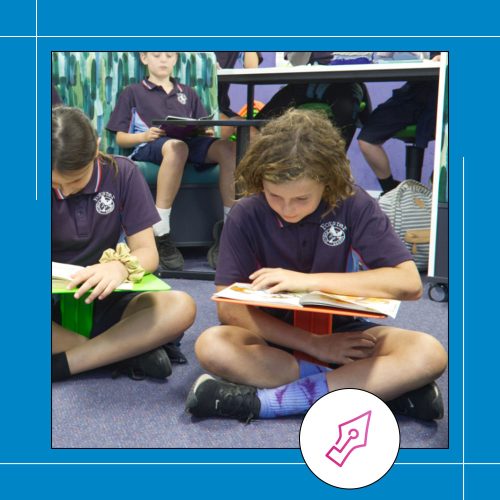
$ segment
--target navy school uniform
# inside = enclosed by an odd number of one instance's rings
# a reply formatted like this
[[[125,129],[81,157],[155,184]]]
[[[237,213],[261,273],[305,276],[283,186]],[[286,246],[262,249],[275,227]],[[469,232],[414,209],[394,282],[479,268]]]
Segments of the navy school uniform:
[[[339,273],[357,271],[359,261],[368,269],[393,267],[413,258],[393,229],[389,220],[379,207],[377,202],[360,188],[356,187],[355,194],[342,202],[332,211],[323,200],[314,212],[297,223],[289,223],[283,220],[271,209],[262,193],[241,199],[233,207],[224,225],[220,244],[219,257],[215,280],[216,285],[229,285],[235,282],[249,282],[249,276],[261,267],[282,268],[303,273]],[[334,317],[335,329],[349,324],[348,330],[363,329],[364,320],[353,321],[353,317]]]
[[[162,86],[157,85],[145,79],[140,83],[130,85],[123,90],[119,96],[106,128],[113,132],[140,133],[152,128],[152,119],[163,119],[169,116],[174,116],[197,119],[206,117],[208,114],[195,90],[188,86],[181,84],[171,77],[174,86],[170,93],[166,93]],[[137,145],[130,158],[142,161],[151,161],[160,165],[162,159],[161,147],[168,137],[162,137],[150,143],[144,143]],[[183,140],[188,144],[190,152],[189,161],[195,163],[204,163],[205,157],[209,147],[216,138],[201,136]]]
[[[160,220],[149,188],[142,175],[133,162],[124,157],[115,156],[118,170],[101,158],[94,162],[92,177],[86,187],[78,193],[65,197],[59,189],[52,189],[52,260],[67,263],[85,266],[96,264],[104,251],[109,248],[115,248],[123,231],[127,235],[132,235],[150,227]]]
[[[117,171],[103,159],[97,159],[94,163],[92,176],[86,187],[78,193],[65,197],[59,189],[52,189],[52,261],[86,266],[96,264],[104,251],[109,248],[115,248],[123,231],[127,235],[132,235],[150,227],[160,219],[152,198],[149,188],[143,177],[133,162],[123,157],[115,157],[118,167]],[[120,320],[126,306],[135,294],[131,293],[114,293],[102,300],[94,300],[94,324],[91,337],[101,333]],[[52,310],[53,321],[60,322],[59,305],[54,299]]]

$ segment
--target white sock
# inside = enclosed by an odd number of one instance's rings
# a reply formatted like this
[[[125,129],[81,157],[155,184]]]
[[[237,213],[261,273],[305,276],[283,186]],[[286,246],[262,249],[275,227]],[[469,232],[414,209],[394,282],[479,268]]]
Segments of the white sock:
[[[158,237],[170,233],[170,218],[171,208],[164,209],[162,208],[156,207],[161,218],[161,221],[153,225],[154,234]]]
[[[228,215],[230,210],[231,210],[232,207],[228,207],[224,206],[223,208],[224,216],[224,223],[226,220]]]

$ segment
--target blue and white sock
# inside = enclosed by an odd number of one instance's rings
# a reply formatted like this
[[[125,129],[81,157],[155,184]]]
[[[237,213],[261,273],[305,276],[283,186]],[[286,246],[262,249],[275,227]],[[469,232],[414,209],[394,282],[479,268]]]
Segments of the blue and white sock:
[[[261,403],[259,418],[274,418],[284,416],[305,414],[312,404],[329,391],[325,372],[321,372],[295,381],[291,383],[272,389],[258,389],[257,396]]]
[[[314,374],[327,372],[332,370],[331,368],[321,365],[315,364],[305,360],[298,359],[299,371],[299,378],[301,379]]]

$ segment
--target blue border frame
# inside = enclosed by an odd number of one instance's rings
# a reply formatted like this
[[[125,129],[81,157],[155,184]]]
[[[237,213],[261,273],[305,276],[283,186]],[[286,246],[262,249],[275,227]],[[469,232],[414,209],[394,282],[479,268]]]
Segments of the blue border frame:
[[[398,495],[408,498],[473,498],[477,487],[492,485],[499,460],[500,433],[495,433],[496,355],[500,350],[500,338],[488,315],[475,313],[479,307],[484,311],[496,310],[495,242],[497,205],[494,190],[500,175],[494,150],[495,90],[500,71],[495,59],[500,38],[458,37],[420,38],[299,38],[300,34],[287,38],[81,38],[55,37],[73,32],[112,35],[131,30],[128,22],[119,22],[126,12],[126,1],[119,13],[104,6],[86,3],[82,15],[67,12],[67,5],[57,2],[39,14],[37,31],[33,32],[33,16],[25,16],[24,23],[9,23],[0,44],[11,77],[0,80],[3,97],[4,147],[14,154],[4,162],[4,243],[1,250],[7,263],[15,258],[22,270],[23,291],[3,289],[4,318],[2,399],[5,403],[0,419],[0,489],[17,488],[22,499],[45,490],[60,491],[80,499],[94,493],[131,496],[148,493],[166,495],[188,492],[206,497],[235,494],[239,497],[310,494],[332,492],[331,488],[317,480],[302,462],[300,450],[50,450],[49,314],[49,290],[50,218],[49,118],[50,52],[54,50],[159,50],[214,50],[226,48],[260,50],[311,49],[364,50],[368,47],[379,50],[449,50],[450,59],[450,448],[446,450],[402,450],[394,467],[381,481],[365,489],[353,491],[335,490],[335,494],[387,498]],[[181,22],[170,33],[205,33],[209,31],[193,22],[188,31]],[[269,10],[268,14],[285,22],[275,32],[285,34],[289,13]],[[492,21],[471,15],[468,31],[478,25],[487,31]],[[331,24],[319,19],[318,25],[308,24],[309,32],[333,32]],[[416,33],[437,33],[437,22],[419,23]],[[210,15],[197,22],[219,27],[226,18]],[[361,19],[356,32],[374,33],[372,17],[369,25]],[[268,30],[269,23],[254,21],[253,34]],[[19,3],[12,8],[30,13],[34,3]],[[400,28],[388,15],[386,34]],[[161,32],[159,16],[152,20],[152,32]],[[38,196],[35,200],[35,163],[38,167]],[[465,245],[462,195],[465,183]],[[96,12],[100,19],[113,19],[112,23],[96,23]],[[245,31],[233,23],[227,32]],[[150,462],[176,462],[180,464],[154,465]],[[353,28],[340,26],[338,34]],[[461,270],[465,253],[465,275]],[[112,462],[131,462],[127,465],[117,465]],[[34,106],[37,86],[38,106]],[[187,16],[186,6],[179,11]],[[411,22],[404,31],[412,31]],[[10,38],[17,33],[24,38]]]

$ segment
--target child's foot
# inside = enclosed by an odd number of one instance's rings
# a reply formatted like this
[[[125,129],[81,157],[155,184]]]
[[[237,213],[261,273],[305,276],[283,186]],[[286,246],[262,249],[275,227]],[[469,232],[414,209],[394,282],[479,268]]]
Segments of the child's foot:
[[[124,374],[135,380],[142,380],[147,377],[159,379],[165,379],[172,373],[172,369],[170,360],[164,348],[160,347],[153,350],[129,359],[120,362],[116,364],[116,368],[113,374],[113,379],[120,374]]]
[[[216,269],[217,262],[218,258],[219,250],[220,239],[223,227],[224,221],[219,219],[214,225],[213,230],[213,234],[214,242],[208,251],[207,255],[207,259],[210,266],[214,269]]]
[[[155,240],[159,255],[160,265],[163,269],[170,270],[183,270],[184,260],[181,253],[171,240],[170,233],[168,233],[161,236],[155,236]]]
[[[409,392],[391,401],[387,402],[388,407],[396,414],[402,415],[424,420],[437,420],[442,418],[444,413],[444,408],[441,393],[436,383],[433,382],[418,389]]]
[[[188,395],[186,403],[186,410],[196,417],[222,417],[235,418],[239,420],[248,422],[253,418],[257,418],[260,411],[260,401],[256,394],[256,388],[244,385],[235,384],[221,380],[216,379],[210,375],[204,374],[198,378],[192,387]]]

